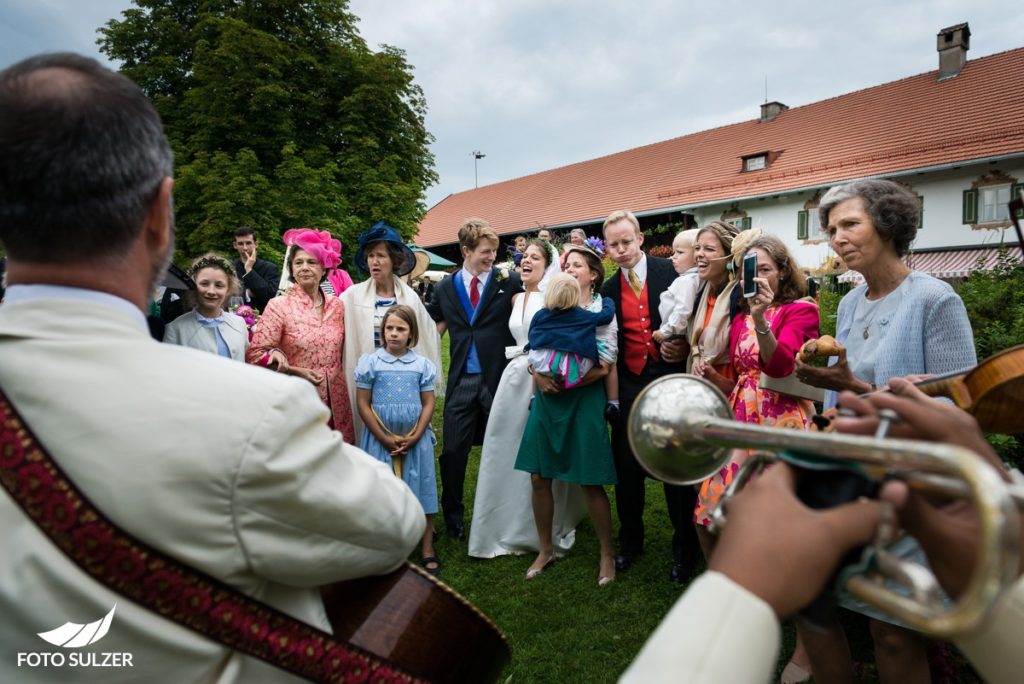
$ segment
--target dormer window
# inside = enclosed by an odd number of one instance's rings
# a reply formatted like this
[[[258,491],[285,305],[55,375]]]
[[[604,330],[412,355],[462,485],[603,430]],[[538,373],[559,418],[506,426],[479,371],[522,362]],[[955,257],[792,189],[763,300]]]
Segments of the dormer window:
[[[745,157],[743,159],[743,170],[747,172],[759,170],[766,168],[768,163],[767,153],[763,153],[757,155]]]
[[[742,164],[742,172],[753,172],[766,169],[770,166],[780,157],[784,150],[769,150],[741,156]]]

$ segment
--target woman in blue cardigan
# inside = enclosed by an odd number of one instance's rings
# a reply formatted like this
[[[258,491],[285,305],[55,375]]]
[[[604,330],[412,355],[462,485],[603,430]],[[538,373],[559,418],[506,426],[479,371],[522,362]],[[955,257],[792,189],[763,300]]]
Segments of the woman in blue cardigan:
[[[920,214],[919,198],[902,186],[888,180],[862,180],[831,188],[820,201],[819,217],[833,249],[849,269],[863,275],[865,283],[851,290],[839,303],[836,338],[847,349],[823,369],[796,362],[796,377],[808,383],[829,390],[825,407],[835,405],[837,394],[845,389],[861,394],[886,386],[891,378],[927,374],[941,374],[973,367],[977,362],[971,326],[963,303],[949,284],[910,268],[903,261],[916,235]],[[925,639],[907,629],[875,619],[870,623],[880,681],[930,681]],[[839,625],[824,635],[801,634],[810,653],[815,680],[832,681],[851,673],[848,648]],[[890,549],[905,556],[923,555],[914,541],[905,537]]]

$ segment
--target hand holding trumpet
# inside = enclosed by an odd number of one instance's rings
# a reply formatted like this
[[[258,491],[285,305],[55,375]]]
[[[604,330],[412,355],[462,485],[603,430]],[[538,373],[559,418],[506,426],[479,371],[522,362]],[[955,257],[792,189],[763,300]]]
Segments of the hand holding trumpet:
[[[859,502],[824,511],[809,510],[795,496],[792,469],[779,463],[728,501],[728,524],[723,531],[708,567],[718,570],[766,601],[781,618],[797,611],[816,595],[846,551],[872,540],[878,521],[879,502]],[[979,552],[979,514],[969,501],[943,499],[911,489],[905,482],[890,481],[882,488],[881,499],[894,505],[900,525],[920,542],[939,583],[955,599],[963,593],[974,572]],[[983,436],[974,418],[951,404],[932,399],[904,379],[891,380],[891,393],[861,397],[844,392],[839,405],[855,414],[835,419],[837,433],[874,435],[880,421],[879,410],[888,409],[900,416],[889,436],[952,444],[969,448],[1008,480],[1005,468]],[[768,565],[777,570],[770,573],[759,571]],[[773,534],[772,530],[787,529],[787,535]]]
[[[840,406],[855,413],[855,417],[837,417],[833,423],[837,431],[852,434],[872,434],[879,421],[878,412],[884,409],[895,411],[901,418],[890,431],[891,436],[959,445],[970,449],[997,471],[1006,482],[1010,479],[1004,465],[987,442],[973,417],[951,404],[930,398],[906,379],[896,377],[890,381],[890,393],[881,393],[862,398],[846,392],[840,397]],[[940,584],[951,597],[958,598],[963,592],[974,570],[979,553],[979,521],[976,509],[966,500],[942,500],[910,489],[905,483],[894,481],[883,486],[880,497],[895,505],[902,527],[920,543]],[[1020,546],[1024,550],[1024,537]]]
[[[816,597],[849,550],[876,541],[869,551],[879,564],[866,574],[856,570],[843,576],[847,592],[927,633],[952,638],[988,682],[1017,682],[1024,667],[1024,652],[1017,644],[1024,623],[1024,579],[1020,579],[1020,485],[1006,483],[1007,473],[985,440],[973,417],[952,405],[929,398],[905,380],[892,380],[892,393],[859,397],[845,392],[839,403],[849,412],[836,422],[840,434],[828,435],[735,423],[721,397],[703,380],[681,374],[656,380],[637,397],[628,421],[631,445],[641,465],[658,478],[678,485],[699,480],[719,467],[723,454],[733,447],[794,451],[838,464],[846,461],[873,477],[894,476],[900,480],[883,480],[880,501],[859,500],[833,508],[812,510],[796,496],[797,470],[780,461],[724,501],[726,521],[709,562],[710,576],[693,584],[651,638],[623,681],[654,681],[658,674],[712,652],[722,638],[751,639],[741,625],[756,624],[765,638],[751,645],[745,681],[763,680],[777,655],[767,647],[775,639],[762,617],[768,607],[780,618],[796,613]],[[929,583],[921,566],[899,583],[912,586],[919,597],[909,601],[885,589],[871,574],[899,579],[892,569],[906,564],[886,554],[885,541],[900,526],[920,541],[935,574]],[[700,631],[686,632],[695,610],[727,603],[746,619],[715,624],[715,638],[700,639]],[[936,604],[930,587],[938,582],[954,600],[951,606]],[[685,661],[678,659],[680,632],[695,646]],[[875,436],[882,422],[893,425],[887,437]],[[769,453],[748,462],[771,460]],[[739,473],[729,488],[744,481]]]
[[[848,551],[871,541],[878,523],[880,504],[876,501],[860,501],[825,510],[812,510],[797,499],[795,492],[796,474],[788,464],[779,463],[727,502],[729,523],[722,531],[708,566],[710,570],[721,572],[765,601],[781,619],[794,614],[816,597],[827,580],[834,575],[840,560]]]

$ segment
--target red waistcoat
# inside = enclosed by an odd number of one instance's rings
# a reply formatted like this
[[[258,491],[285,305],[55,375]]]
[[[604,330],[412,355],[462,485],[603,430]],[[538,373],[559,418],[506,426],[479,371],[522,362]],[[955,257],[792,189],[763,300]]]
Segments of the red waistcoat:
[[[621,318],[623,343],[624,349],[620,351],[624,358],[626,366],[632,373],[640,375],[644,368],[649,355],[655,362],[659,360],[657,347],[652,338],[653,331],[651,322],[647,281],[645,282],[639,298],[636,295],[622,271],[621,278]]]

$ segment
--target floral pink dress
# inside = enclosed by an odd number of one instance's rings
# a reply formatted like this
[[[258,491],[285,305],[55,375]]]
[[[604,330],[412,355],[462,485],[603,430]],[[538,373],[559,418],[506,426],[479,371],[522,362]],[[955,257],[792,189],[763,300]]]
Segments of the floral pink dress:
[[[308,295],[299,286],[292,286],[288,291],[268,302],[253,336],[247,355],[248,363],[258,363],[264,355],[275,348],[281,350],[292,365],[322,372],[325,378],[317,387],[321,400],[331,409],[330,425],[341,432],[346,442],[354,443],[353,416],[342,365],[342,353],[344,337],[344,304],[336,297],[325,297],[323,316]]]
[[[730,330],[730,354],[732,365],[737,374],[737,382],[729,398],[730,405],[736,420],[769,426],[803,429],[809,428],[814,409],[810,401],[785,395],[758,387],[762,371],[773,377],[784,377],[793,372],[796,353],[805,341],[818,336],[819,323],[817,306],[808,302],[799,301],[767,309],[765,318],[777,340],[777,349],[767,364],[761,364],[759,347],[752,317],[745,313],[735,317]],[[734,449],[728,463],[717,473],[702,483],[694,511],[694,522],[706,526],[710,523],[711,513],[742,464],[749,458],[750,450]]]

